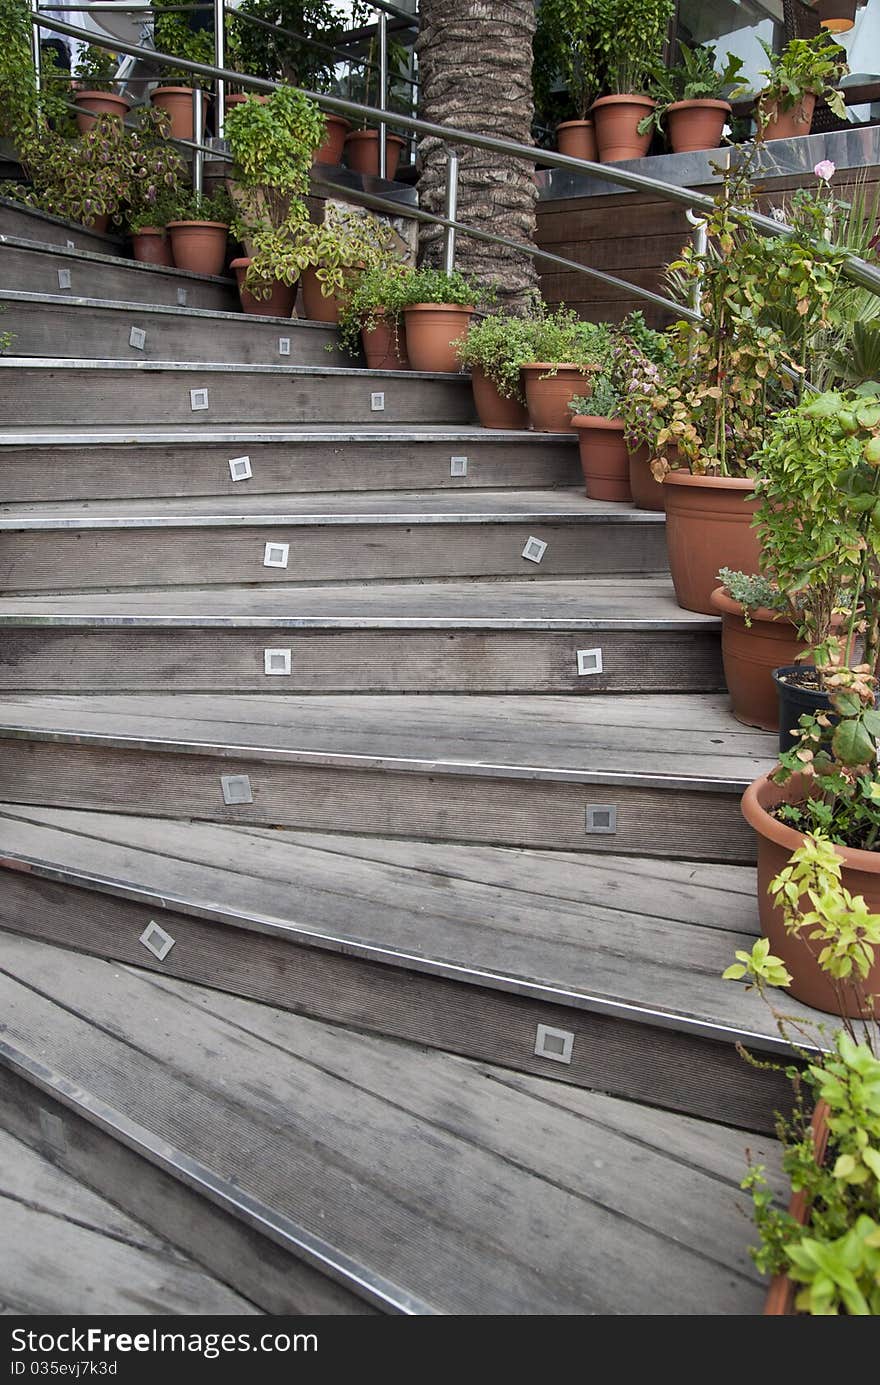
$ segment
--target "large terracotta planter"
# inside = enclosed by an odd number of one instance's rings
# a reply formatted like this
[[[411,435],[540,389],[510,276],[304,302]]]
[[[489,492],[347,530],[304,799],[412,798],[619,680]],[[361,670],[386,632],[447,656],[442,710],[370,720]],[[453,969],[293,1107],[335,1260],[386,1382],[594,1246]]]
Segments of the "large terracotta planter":
[[[324,116],[326,128],[325,140],[315,152],[313,162],[336,166],[341,165],[346,138],[351,128],[350,123],[342,117],[326,112]]]
[[[714,613],[710,598],[717,585],[717,573],[722,566],[751,575],[760,571],[760,544],[758,534],[751,524],[759,502],[750,498],[755,484],[752,479],[693,475],[688,471],[679,470],[668,473],[663,483],[666,517],[666,535],[669,563],[677,601],[682,608],[708,614]]]
[[[168,226],[175,267],[210,276],[221,275],[226,263],[226,247],[228,228],[225,223],[193,220],[170,222]]]
[[[562,122],[556,129],[556,140],[558,152],[566,156],[596,162],[598,158],[598,149],[594,123],[591,119]]]
[[[393,321],[381,320],[371,331],[362,327],[361,336],[367,367],[371,369],[405,370],[409,369],[405,327],[402,321],[395,330]]]
[[[779,111],[771,116],[762,129],[758,121],[757,138],[763,140],[786,139],[809,134],[817,98],[811,93],[805,93],[799,102],[788,111]]]
[[[366,175],[379,176],[379,136],[377,130],[350,131],[345,140],[345,156],[349,168]],[[391,181],[395,178],[405,140],[386,131],[386,178]]]
[[[650,451],[647,444],[641,444],[636,451],[629,454],[629,481],[633,502],[636,508],[658,512],[665,511],[665,501],[662,483],[657,482],[650,468]]]
[[[775,732],[779,725],[779,709],[773,670],[782,665],[794,664],[807,647],[797,637],[793,623],[786,615],[760,607],[750,610],[747,623],[741,604],[733,600],[722,586],[711,593],[711,606],[722,618],[722,654],[725,678],[731,696],[733,715],[742,723]]]
[[[580,459],[585,481],[586,496],[596,500],[630,503],[632,499],[629,481],[629,454],[623,437],[624,427],[622,421],[587,415],[575,415],[571,420],[578,433]]]
[[[514,430],[525,430],[528,426],[528,414],[526,408],[516,400],[502,396],[492,380],[487,377],[481,368],[475,366],[470,370],[475,404],[480,425],[484,428]]]
[[[193,91],[192,87],[176,86],[159,86],[150,93],[150,99],[153,105],[168,112],[170,120],[170,138],[194,140],[193,107]],[[204,128],[208,99],[206,93],[202,92],[202,123]]]
[[[786,1273],[773,1276],[767,1293],[763,1316],[796,1315],[795,1302],[798,1286]],[[830,1135],[827,1103],[820,1100],[815,1107],[811,1123],[811,1133],[815,1163],[819,1166],[824,1164]],[[801,1226],[806,1226],[811,1209],[806,1189],[800,1189],[792,1194],[788,1208],[789,1215]]]
[[[296,296],[297,286],[274,281],[269,299],[256,298],[245,286],[245,280],[251,261],[251,257],[242,257],[232,261],[230,267],[235,274],[238,285],[242,310],[249,314],[285,318],[292,317]]]
[[[805,796],[810,781],[795,775],[786,785],[775,784],[765,776],[750,783],[742,799],[742,813],[758,837],[758,902],[761,930],[770,943],[771,952],[783,960],[792,977],[791,994],[798,1000],[819,1010],[860,1019],[863,1013],[857,988],[849,982],[835,989],[820,968],[817,959],[821,944],[802,936],[792,937],[787,934],[780,911],[774,907],[767,893],[768,884],[787,864],[792,852],[803,845],[803,835],[771,815],[771,810],[783,802],[796,802]],[[836,850],[843,860],[842,885],[853,895],[863,896],[871,913],[880,912],[880,853],[837,846]],[[880,1007],[880,956],[876,959],[862,987],[864,995],[874,995],[876,1007]]]
[[[424,303],[409,305],[405,310],[407,350],[411,367],[415,370],[457,373],[461,369],[455,342],[466,333],[474,310],[472,306]]]
[[[123,121],[130,108],[131,103],[126,97],[110,92],[87,90],[73,90],[73,101],[77,108],[75,119],[79,132],[84,135],[91,130],[98,116],[105,115]]]
[[[132,233],[132,253],[135,261],[172,268],[174,263],[170,239],[163,228],[142,228],[137,232]]]
[[[706,99],[680,101],[673,103],[666,110],[667,131],[672,152],[681,153],[715,149],[719,146],[725,124],[732,115],[732,108],[726,101]]]
[[[307,319],[332,324],[338,323],[340,315],[340,303],[334,294],[324,295],[314,267],[309,267],[303,271],[301,279],[304,315]]]
[[[651,144],[653,129],[641,136],[636,127],[657,105],[651,98],[637,94],[602,96],[591,106],[591,114],[594,121],[599,157],[602,162],[615,162],[640,158],[646,155]]]
[[[578,366],[569,363],[555,364],[544,362],[534,362],[522,367],[530,426],[536,431],[576,433],[569,407],[570,401],[577,396],[589,396],[591,388],[588,378]]]

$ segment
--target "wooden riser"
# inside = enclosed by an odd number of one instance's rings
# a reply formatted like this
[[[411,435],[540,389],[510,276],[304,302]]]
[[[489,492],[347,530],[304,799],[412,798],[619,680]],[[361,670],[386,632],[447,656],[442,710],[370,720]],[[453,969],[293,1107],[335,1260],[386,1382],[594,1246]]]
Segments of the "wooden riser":
[[[77,224],[62,220],[0,196],[0,237],[10,237],[68,248],[70,240],[74,241],[74,248],[101,254],[122,256],[124,249],[122,238],[97,233]]]
[[[0,413],[7,426],[176,424],[230,425],[337,423],[378,423],[449,424],[473,422],[475,416],[469,377],[427,376],[412,372],[381,372],[313,367],[164,366],[147,362],[133,364],[31,363],[28,358],[0,358]],[[207,390],[208,408],[193,408],[193,390]],[[384,408],[374,408],[375,395],[384,398]]]
[[[31,242],[8,238],[0,243],[0,288],[39,294],[68,294],[73,298],[89,298],[130,303],[158,304],[234,312],[239,308],[239,292],[234,280],[201,276],[186,271],[141,264],[106,255]],[[76,354],[76,342],[68,342],[68,354]]]
[[[266,524],[228,527],[219,519],[216,526],[179,527],[167,524],[145,528],[8,530],[1,534],[4,558],[3,588],[10,593],[193,586],[395,580],[416,578],[511,577],[533,580],[593,574],[660,573],[667,567],[664,526],[613,522],[594,524],[587,522],[419,523]],[[540,565],[525,559],[522,551],[533,535],[548,545]],[[287,545],[287,567],[266,566],[266,544]]]
[[[625,786],[614,783],[574,784],[486,774],[476,765],[470,773],[403,772],[271,762],[257,756],[184,754],[160,747],[126,749],[16,738],[4,741],[0,773],[0,798],[12,803],[83,808],[261,826],[284,825],[307,829],[591,852],[601,851],[751,864],[755,859],[755,839],[740,812],[741,791]],[[254,802],[236,806],[223,802],[222,775],[248,776]],[[594,805],[616,808],[615,833],[586,833],[587,810]]]
[[[46,444],[0,438],[0,465],[3,471],[3,500],[25,501],[239,495],[243,487],[255,494],[349,491],[496,488],[524,489],[577,486],[580,472],[574,440],[550,435],[512,434],[475,430],[454,432],[400,429],[371,439],[368,431],[302,431],[266,441],[247,429],[217,431],[216,441],[205,437],[206,428],[166,433],[160,442],[143,433],[116,444],[100,433],[86,437],[80,445],[68,429]],[[252,476],[247,482],[232,482],[228,461],[242,455],[250,457]],[[452,457],[468,457],[465,476],[452,476]]]
[[[58,354],[59,343],[66,342],[80,359],[175,360],[262,364],[354,365],[358,362],[339,350],[336,328],[288,319],[265,319],[240,313],[211,315],[176,307],[148,308],[138,304],[99,303],[92,300],[14,296],[0,289],[4,331],[13,332],[15,355],[50,357]],[[143,334],[132,345],[132,329]]]
[[[656,1027],[656,1016],[633,1007],[627,1019],[375,962],[195,918],[177,911],[95,893],[19,871],[7,871],[0,892],[0,925],[12,932],[211,987],[283,1009],[425,1045],[571,1085],[625,1096],[630,1099],[767,1134],[774,1132],[774,1112],[790,1107],[791,1089],[782,1071],[751,1069],[736,1050],[736,1035],[716,1041],[673,1027]],[[539,1023],[573,1035],[570,1065],[534,1054]],[[164,962],[156,961],[138,940],[153,919],[175,940]]]
[[[719,640],[716,631],[691,634],[658,630],[590,633],[590,643],[603,649],[603,673],[584,676],[577,673],[577,651],[585,646],[582,632],[352,630],[303,632],[280,629],[182,629],[27,628],[3,627],[0,642],[0,692],[135,692],[278,693],[279,687],[291,692],[470,692],[499,693],[716,692],[724,689]],[[265,649],[282,646],[291,652],[291,675],[265,674]]]

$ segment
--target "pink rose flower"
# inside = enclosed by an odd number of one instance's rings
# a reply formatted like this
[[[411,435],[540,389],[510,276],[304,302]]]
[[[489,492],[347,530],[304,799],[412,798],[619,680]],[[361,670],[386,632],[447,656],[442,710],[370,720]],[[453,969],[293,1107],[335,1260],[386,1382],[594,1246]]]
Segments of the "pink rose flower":
[[[835,164],[831,161],[826,159],[821,161],[815,165],[814,170],[815,176],[824,181],[829,182],[834,175],[836,168]]]

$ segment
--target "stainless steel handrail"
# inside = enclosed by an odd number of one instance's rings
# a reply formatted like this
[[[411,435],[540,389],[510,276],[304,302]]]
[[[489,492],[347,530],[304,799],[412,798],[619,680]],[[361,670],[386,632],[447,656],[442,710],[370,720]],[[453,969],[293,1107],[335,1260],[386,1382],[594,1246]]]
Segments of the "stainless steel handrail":
[[[590,174],[622,187],[656,194],[660,198],[697,211],[712,212],[714,200],[707,195],[613,165],[601,164],[491,136],[441,125],[395,112],[390,123],[399,128],[435,138],[447,145],[473,147],[533,163],[539,158],[543,164]],[[282,85],[269,79],[254,77],[191,60],[179,58],[115,39],[97,45],[192,72],[196,75],[222,79],[256,91],[270,92]],[[320,106],[337,113],[380,124],[388,113],[342,98],[300,89]],[[850,281],[880,296],[880,271],[858,257],[848,254],[841,271]],[[793,233],[789,225],[749,209],[739,209],[739,216],[764,234],[785,237]],[[96,41],[90,32],[58,20],[32,14],[32,22],[56,32]],[[628,285],[634,296],[641,297],[648,292],[635,285]]]

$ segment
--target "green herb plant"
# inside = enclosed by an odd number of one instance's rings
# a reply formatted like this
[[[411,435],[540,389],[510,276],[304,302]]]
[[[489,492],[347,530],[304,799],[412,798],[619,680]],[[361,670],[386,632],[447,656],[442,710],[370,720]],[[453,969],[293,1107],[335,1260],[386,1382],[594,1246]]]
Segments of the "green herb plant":
[[[723,100],[739,78],[744,64],[740,57],[727,53],[724,67],[720,71],[716,66],[716,50],[712,44],[699,45],[692,48],[681,42],[680,47],[681,62],[675,66],[655,65],[651,77],[651,92],[657,103],[653,111],[638,124],[638,132],[644,135],[652,126],[661,131],[668,106],[681,101],[706,100]]]
[[[400,355],[400,331],[403,311],[408,296],[408,282],[414,271],[404,263],[392,263],[371,268],[354,275],[341,306],[338,328],[341,346],[352,355],[358,355],[360,348],[360,334],[377,330],[381,325],[387,325],[393,334],[395,348]]]
[[[153,22],[154,41],[157,51],[174,57],[213,66],[214,58],[214,47],[213,34],[207,29],[194,30],[188,25],[186,13],[175,12],[175,6],[179,6],[179,0],[153,0],[154,17]],[[179,85],[204,89],[211,86],[213,80],[184,68],[177,68],[170,64],[162,66],[159,86]]]
[[[778,56],[763,39],[759,40],[768,60],[768,66],[759,72],[765,82],[756,110],[759,132],[780,113],[803,109],[804,96],[811,95],[825,99],[832,110],[841,120],[847,118],[843,95],[834,88],[849,71],[845,51],[827,29],[820,29],[818,34],[809,38],[792,38]],[[736,97],[747,93],[747,88],[739,88],[732,94]]]
[[[675,9],[674,0],[596,0],[593,15],[593,50],[601,75],[601,89],[612,94],[643,94],[649,90],[652,74],[660,63]]]
[[[115,79],[118,68],[118,61],[109,51],[88,44],[79,57],[74,68],[74,75],[82,89],[104,92],[114,92],[116,86]]]

